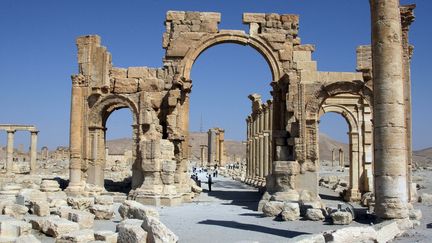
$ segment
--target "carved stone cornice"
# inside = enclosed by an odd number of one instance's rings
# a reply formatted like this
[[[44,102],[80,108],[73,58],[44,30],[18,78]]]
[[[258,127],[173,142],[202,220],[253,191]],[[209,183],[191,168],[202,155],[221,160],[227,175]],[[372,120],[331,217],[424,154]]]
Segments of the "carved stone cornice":
[[[85,76],[81,74],[73,74],[72,76],[71,74],[72,85],[78,87],[88,87],[88,77]]]

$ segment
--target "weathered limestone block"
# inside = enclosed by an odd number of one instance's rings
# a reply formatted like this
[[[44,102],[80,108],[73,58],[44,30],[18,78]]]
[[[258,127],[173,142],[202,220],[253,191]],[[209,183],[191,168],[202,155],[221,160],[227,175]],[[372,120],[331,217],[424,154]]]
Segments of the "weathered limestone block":
[[[338,225],[347,225],[351,223],[353,219],[352,214],[348,212],[338,211],[339,212],[335,212],[330,215],[332,219],[333,224]]]
[[[147,234],[147,233],[141,226],[141,225],[143,221],[142,220],[134,219],[126,219],[121,222],[121,223],[117,225],[116,230],[118,233],[118,243],[137,243],[146,242]]]
[[[243,13],[243,17],[242,19],[243,23],[265,23],[266,21],[266,17],[264,13]]]
[[[68,206],[68,204],[66,200],[62,199],[51,199],[53,200],[49,201],[49,207],[53,210],[55,210],[60,207],[67,206]]]
[[[68,218],[69,212],[73,211],[72,207],[68,206],[62,206],[58,208],[57,207],[56,211],[53,212],[54,214],[66,219]]]
[[[43,223],[42,228],[42,232],[47,235],[56,238],[61,235],[80,230],[79,229],[79,224],[68,220],[63,218],[49,218]]]
[[[14,217],[14,218],[19,219],[23,219],[25,214],[28,212],[28,208],[25,206],[24,206],[17,204],[12,204],[14,205],[9,205],[5,206],[3,210],[3,214]]]
[[[22,189],[18,194],[16,200],[17,203],[23,205],[31,205],[29,204],[33,201],[45,201],[47,200],[47,196],[46,193],[36,189]]]
[[[119,68],[113,67],[110,71],[110,75],[111,77],[120,78],[127,78],[127,73],[128,69],[124,68]]]
[[[95,219],[100,220],[109,220],[113,218],[114,216],[114,209],[112,205],[104,205],[96,204],[92,206],[91,205],[90,212],[95,215]]]
[[[119,210],[118,210],[120,214],[123,219],[127,218],[132,219],[138,219],[142,220],[146,217],[150,216],[154,217],[159,218],[159,214],[155,207],[146,206],[138,202],[130,200],[126,200],[119,208]]]
[[[184,20],[185,18],[185,12],[183,11],[168,11],[166,14],[166,19],[167,21],[180,20]]]
[[[417,210],[415,209],[410,209],[409,212],[409,218],[412,220],[416,220],[418,221],[422,219],[422,211],[418,209]]]
[[[273,194],[270,199],[272,201],[291,202],[295,202],[299,201],[299,193],[295,190],[291,190],[287,191],[280,191]]]
[[[68,197],[67,200],[68,205],[72,207],[73,209],[84,210],[85,210],[91,207],[94,203],[94,198],[92,197]]]
[[[106,205],[113,205],[114,201],[113,197],[108,195],[101,195],[103,196],[99,196],[95,197],[95,204]]]
[[[4,199],[0,199],[0,214],[3,214],[3,211],[6,206],[14,205],[16,203],[12,200]]]
[[[43,192],[53,192],[60,191],[61,189],[59,183],[55,180],[42,180],[42,182],[40,186],[40,190]]]
[[[302,235],[292,238],[287,241],[289,243],[325,243],[326,241],[323,234],[317,234],[311,235],[307,234],[309,235]]]
[[[95,240],[94,233],[94,231],[89,229],[85,229],[87,230],[81,230],[68,233],[61,235],[59,239],[56,240],[56,243],[87,243]]]
[[[300,210],[301,216],[305,216],[308,209],[322,209],[324,208],[321,201],[314,201],[310,202],[304,202],[300,204]]]
[[[321,209],[312,208],[308,208],[306,211],[305,218],[312,221],[321,221],[325,218]]]
[[[147,242],[152,243],[175,243],[178,241],[178,237],[161,222],[160,222],[158,218],[153,217],[149,216],[150,217],[145,217],[142,224],[142,228],[147,232]]]
[[[138,89],[139,85],[138,84],[138,80],[134,78],[116,78],[114,81],[113,92],[116,93],[120,94],[123,93],[135,93],[139,91]]]
[[[55,220],[61,218],[57,215],[53,215],[41,217],[33,215],[30,215],[25,218],[25,221],[30,223],[32,227],[32,229],[42,231],[43,226],[46,220],[51,219]]]
[[[63,191],[57,191],[55,192],[46,192],[48,202],[51,204],[54,203],[51,201],[61,200],[65,200],[65,201],[67,200],[67,196],[65,192]]]
[[[88,212],[77,210],[70,210],[68,214],[68,220],[78,223],[81,229],[89,229],[93,227],[95,215],[92,214]]]
[[[284,207],[284,202],[274,201],[270,201],[266,203],[265,203],[262,210],[264,215],[268,217],[274,217],[280,214],[282,211]]]
[[[200,187],[196,185],[191,185],[191,188],[192,192],[197,193],[201,193],[203,189]]]
[[[46,216],[50,215],[50,209],[49,205],[47,201],[33,201],[32,204],[33,214],[37,215],[38,216]]]
[[[338,242],[342,243],[351,242],[377,242],[377,233],[373,227],[367,226],[369,227],[348,227],[336,230],[335,231],[325,232],[324,235],[326,242]]]
[[[425,205],[430,206],[428,205],[432,205],[432,194],[425,193],[421,193],[423,194],[419,197],[419,202],[420,202]]]
[[[117,243],[118,233],[117,233],[110,231],[102,230],[104,231],[98,231],[94,232],[94,234],[95,240],[99,241],[103,241],[107,243]]]
[[[128,67],[127,72],[127,77],[130,78],[140,78],[147,77],[148,75],[148,68],[146,67]]]
[[[299,204],[297,203],[284,203],[284,205],[281,214],[281,219],[284,221],[293,221],[298,219],[300,215],[300,211]]]
[[[139,82],[139,89],[140,91],[157,92],[163,91],[165,87],[165,83],[164,80],[155,78],[146,78],[144,79],[140,79]]]
[[[16,237],[15,243],[40,243],[42,242],[38,240],[34,235],[30,234],[28,235],[23,235],[17,238]]]
[[[4,216],[0,218],[0,237],[12,237],[12,238],[21,236],[22,235],[27,235],[31,233],[31,224],[26,222],[14,219],[9,217],[4,217]]]

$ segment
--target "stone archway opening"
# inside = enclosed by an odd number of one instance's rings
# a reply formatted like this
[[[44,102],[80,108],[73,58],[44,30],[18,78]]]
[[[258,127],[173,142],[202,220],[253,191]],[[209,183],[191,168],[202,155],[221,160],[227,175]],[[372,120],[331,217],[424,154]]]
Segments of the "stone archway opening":
[[[246,126],[245,119],[250,111],[250,101],[247,96],[253,93],[260,93],[266,101],[270,98],[271,82],[273,77],[272,72],[265,57],[253,47],[230,41],[224,41],[205,48],[195,60],[191,70],[192,88],[190,96],[190,105],[189,112],[190,122],[189,129],[192,138],[202,133],[202,141],[191,140],[190,144],[191,148],[190,158],[193,164],[208,166],[219,166],[232,165],[239,166],[246,161],[246,145],[241,142],[246,140]],[[226,146],[222,156],[216,156],[219,147],[211,144],[206,133],[214,128],[223,129],[225,143],[232,144]],[[201,157],[201,146],[205,146],[204,161],[200,161]],[[218,132],[212,136],[218,136]]]
[[[318,146],[319,167],[317,167],[319,174],[319,187],[318,191],[322,199],[333,199],[336,201],[341,201],[344,193],[349,189],[351,180],[350,181],[350,176],[352,169],[351,163],[352,159],[352,155],[349,144],[352,132],[352,128],[349,120],[340,113],[335,111],[329,111],[321,115],[317,129],[318,131]],[[335,198],[340,195],[342,197]]]
[[[120,108],[110,112],[103,122],[103,126],[105,131],[105,156],[104,179],[104,186],[107,191],[127,193],[132,189],[132,166],[136,158],[134,150],[136,150],[137,145],[133,139],[133,126],[132,128],[133,120],[133,116],[131,110],[128,108]]]

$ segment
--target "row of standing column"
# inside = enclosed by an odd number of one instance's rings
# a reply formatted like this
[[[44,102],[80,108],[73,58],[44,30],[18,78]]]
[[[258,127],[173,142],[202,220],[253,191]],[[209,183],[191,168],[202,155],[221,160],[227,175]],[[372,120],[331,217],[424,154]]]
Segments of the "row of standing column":
[[[6,169],[7,173],[12,173],[13,171],[13,163],[14,141],[14,137],[16,130],[7,130],[7,150],[6,165]],[[30,173],[34,173],[36,169],[37,151],[37,137],[38,131],[32,131],[34,130],[30,131],[31,135],[30,150]]]
[[[247,165],[246,183],[258,186],[265,186],[267,176],[272,170],[271,142],[272,118],[272,102],[268,101],[266,104],[262,104],[259,110],[255,110],[247,119],[247,146],[246,167]]]

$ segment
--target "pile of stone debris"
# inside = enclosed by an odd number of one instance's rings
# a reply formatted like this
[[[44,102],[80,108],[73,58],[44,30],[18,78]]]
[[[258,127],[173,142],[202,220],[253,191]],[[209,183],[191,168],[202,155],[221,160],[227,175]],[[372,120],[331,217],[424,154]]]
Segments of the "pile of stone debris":
[[[127,243],[142,242],[178,242],[178,237],[159,221],[159,216],[157,210],[134,201],[128,201],[124,195],[96,195],[84,197],[69,197],[61,189],[59,183],[55,180],[42,180],[39,185],[33,184],[29,187],[25,187],[21,184],[13,183],[3,184],[0,194],[0,242],[17,242],[30,243],[40,242],[41,234],[55,238],[57,243],[85,243],[94,241]],[[95,220],[113,220],[115,214],[114,209],[114,203],[123,202],[118,211],[123,219],[116,227],[116,232],[104,230],[100,231],[94,231]]]

